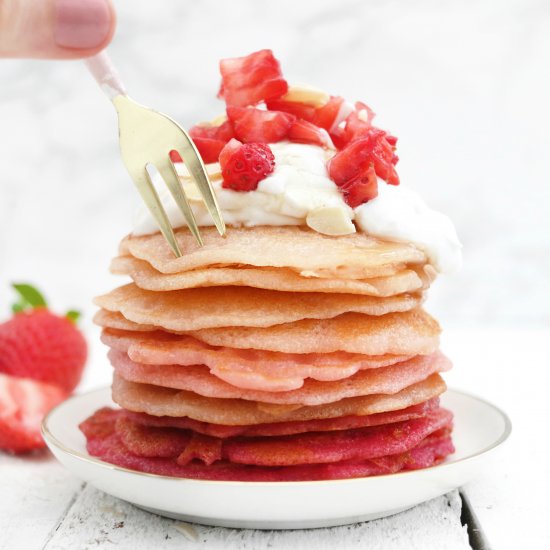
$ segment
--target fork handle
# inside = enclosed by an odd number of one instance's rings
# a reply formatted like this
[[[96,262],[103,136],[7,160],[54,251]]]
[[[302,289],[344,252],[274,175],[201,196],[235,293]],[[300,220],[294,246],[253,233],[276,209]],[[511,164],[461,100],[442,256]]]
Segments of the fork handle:
[[[88,69],[96,81],[107,96],[111,100],[120,95],[127,95],[126,90],[119,76],[118,72],[114,66],[107,52],[103,51],[93,56],[85,59],[85,63]]]

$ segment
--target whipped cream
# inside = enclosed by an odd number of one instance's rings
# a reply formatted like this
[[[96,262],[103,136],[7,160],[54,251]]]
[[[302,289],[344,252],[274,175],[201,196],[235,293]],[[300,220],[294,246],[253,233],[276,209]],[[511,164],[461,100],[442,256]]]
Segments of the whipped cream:
[[[387,184],[379,178],[378,183],[378,196],[374,199],[355,208],[355,223],[365,233],[394,241],[411,242],[425,252],[430,262],[436,270],[442,273],[451,273],[456,271],[461,267],[462,261],[461,244],[458,238],[454,225],[447,216],[428,207],[418,194],[402,185],[396,186]]]
[[[231,226],[284,225],[306,225],[309,215],[326,209],[343,220],[349,220],[349,233],[354,232],[355,227],[373,236],[389,240],[412,242],[426,253],[431,264],[440,272],[452,272],[461,266],[461,246],[452,223],[448,217],[429,208],[418,195],[402,186],[392,186],[379,179],[379,196],[354,210],[346,204],[336,185],[329,177],[325,163],[335,152],[314,145],[284,142],[269,144],[275,157],[275,170],[259,183],[256,191],[240,192],[222,188],[222,179],[218,178],[212,181],[225,222]],[[155,180],[156,188],[173,227],[185,226],[184,218],[164,185]],[[159,228],[144,204],[135,214],[133,234],[137,236],[156,232]],[[195,199],[191,202],[198,226],[212,226],[213,222],[203,202]],[[198,197],[193,183],[183,183],[189,198]],[[183,175],[185,170],[182,164],[178,169]]]

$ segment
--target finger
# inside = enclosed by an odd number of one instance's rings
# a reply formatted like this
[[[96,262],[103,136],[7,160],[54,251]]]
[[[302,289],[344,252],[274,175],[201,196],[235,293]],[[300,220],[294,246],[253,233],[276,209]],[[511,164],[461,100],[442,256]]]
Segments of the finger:
[[[116,22],[116,16],[110,0],[0,0],[0,57],[18,57],[72,59],[93,55],[108,45],[114,33]]]

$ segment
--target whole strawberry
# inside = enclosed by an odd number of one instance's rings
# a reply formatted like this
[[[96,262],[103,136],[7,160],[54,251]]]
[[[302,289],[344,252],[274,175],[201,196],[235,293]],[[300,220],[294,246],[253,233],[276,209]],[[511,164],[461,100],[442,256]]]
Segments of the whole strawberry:
[[[29,378],[55,385],[70,393],[80,380],[87,356],[87,347],[84,337],[75,324],[79,313],[72,311],[65,316],[59,316],[49,311],[44,297],[34,288],[29,285],[12,285],[21,298],[13,308],[16,315],[8,321],[0,324],[0,373],[25,378]]]

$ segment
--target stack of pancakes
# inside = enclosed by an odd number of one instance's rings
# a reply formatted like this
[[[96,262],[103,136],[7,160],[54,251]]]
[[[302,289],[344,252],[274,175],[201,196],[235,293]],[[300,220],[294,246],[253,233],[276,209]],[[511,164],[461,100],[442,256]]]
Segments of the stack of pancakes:
[[[88,452],[111,463],[146,472],[191,478],[227,480],[313,480],[367,476],[432,466],[452,452],[452,414],[439,406],[438,396],[447,389],[439,373],[450,368],[450,362],[438,351],[439,325],[421,307],[424,294],[435,274],[424,253],[412,244],[380,241],[361,233],[337,237],[326,236],[302,226],[264,227],[230,228],[224,240],[210,227],[201,230],[206,246],[198,247],[187,229],[179,229],[176,234],[183,256],[176,259],[160,234],[126,237],[121,243],[119,256],[112,261],[112,272],[130,276],[133,282],[97,298],[96,323],[103,327],[102,340],[110,348],[109,357],[114,368],[113,399],[122,409],[101,409],[80,426],[88,440]]]

